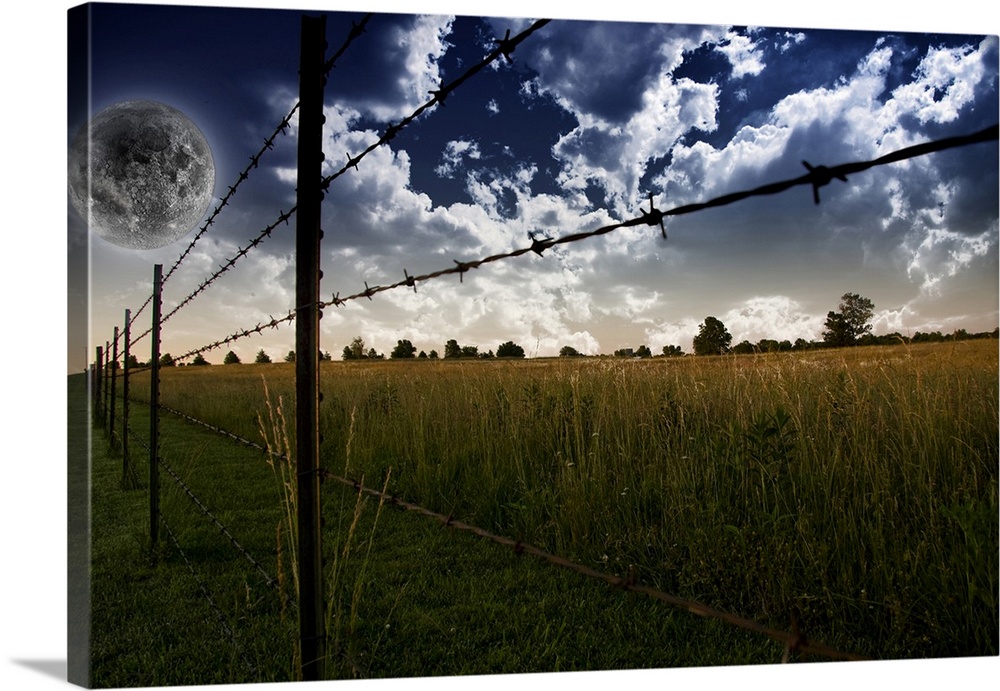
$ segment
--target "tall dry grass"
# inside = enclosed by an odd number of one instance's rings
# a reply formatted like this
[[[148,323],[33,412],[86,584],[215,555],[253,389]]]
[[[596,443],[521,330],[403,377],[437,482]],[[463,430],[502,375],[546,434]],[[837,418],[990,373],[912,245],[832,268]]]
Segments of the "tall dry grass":
[[[727,609],[785,625],[792,605],[800,610],[811,630],[856,643],[876,657],[996,654],[998,403],[996,341],[966,341],[957,343],[728,357],[639,360],[336,362],[323,364],[324,463],[389,489],[425,506],[619,573],[633,570],[642,581]],[[245,426],[242,411],[261,405],[246,383],[253,366],[167,372],[163,398],[183,397],[226,428]],[[291,391],[291,370],[270,366],[272,388]]]

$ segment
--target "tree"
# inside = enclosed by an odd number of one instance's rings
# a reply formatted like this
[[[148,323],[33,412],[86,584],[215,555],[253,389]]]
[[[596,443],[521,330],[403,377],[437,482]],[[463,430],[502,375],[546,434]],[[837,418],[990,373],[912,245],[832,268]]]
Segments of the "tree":
[[[375,360],[384,358],[384,354],[378,354],[374,347],[371,347],[367,354],[367,358]]]
[[[232,351],[228,351],[223,360],[223,364],[240,364],[241,362],[238,356]]]
[[[159,361],[159,365],[162,367],[166,367],[175,366],[176,364],[172,356],[168,353],[165,353],[160,356]]]
[[[699,328],[699,332],[693,339],[694,350],[696,355],[714,355],[728,352],[732,337],[722,322],[714,317],[708,316]]]
[[[508,341],[499,345],[496,351],[496,356],[500,357],[525,358],[525,352],[523,348],[511,341]]]
[[[201,353],[197,353],[189,365],[196,366],[206,366],[210,364],[204,357]]]
[[[352,356],[351,358],[344,358],[347,359],[361,359],[365,357],[364,342],[360,336],[354,338],[349,346]]]
[[[559,357],[579,357],[580,353],[572,346],[566,345],[561,348],[559,352]]]
[[[663,355],[669,357],[679,357],[684,355],[684,353],[680,346],[676,345],[667,345],[663,347],[662,352]]]
[[[327,351],[320,351],[318,355],[320,361],[332,361],[332,355]]]
[[[461,357],[466,357],[475,358],[479,357],[478,346],[471,345],[461,346]]]
[[[267,355],[263,349],[260,349],[257,353],[255,359],[255,363],[260,364],[268,364],[272,362],[271,358]]]
[[[636,357],[644,358],[648,358],[652,357],[652,353],[650,349],[645,344],[640,346],[635,353]]]
[[[391,351],[390,356],[391,359],[410,359],[415,357],[416,349],[409,340],[404,339],[402,340],[398,340],[395,348]]]
[[[287,354],[284,359],[285,362],[294,363],[296,360],[295,350],[290,350]]]
[[[830,311],[827,316],[823,338],[824,342],[833,346],[848,346],[855,345],[860,337],[871,332],[872,327],[870,321],[874,314],[874,302],[855,293],[845,293],[842,298],[837,312]]]
[[[439,357],[438,353],[436,350],[432,349],[429,353],[429,359],[438,359]]]
[[[136,368],[140,366],[140,364],[137,358],[134,354],[129,354],[127,361],[127,368],[129,369]]]
[[[462,350],[455,339],[451,339],[446,343],[444,351],[444,359],[460,358],[462,355]]]

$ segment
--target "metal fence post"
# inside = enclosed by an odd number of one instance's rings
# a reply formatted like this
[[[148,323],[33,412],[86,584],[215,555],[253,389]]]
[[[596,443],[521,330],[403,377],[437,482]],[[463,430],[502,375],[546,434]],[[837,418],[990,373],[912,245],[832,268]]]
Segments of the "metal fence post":
[[[149,480],[150,502],[150,529],[151,549],[155,549],[158,539],[159,503],[158,459],[159,441],[158,431],[159,425],[159,375],[161,303],[162,265],[156,263],[154,267],[152,312],[150,396],[150,459]]]
[[[326,649],[323,592],[319,469],[319,309],[321,185],[323,156],[322,146],[325,39],[325,17],[304,17],[301,25],[296,242],[296,443],[298,542],[300,653],[300,673],[304,682],[325,678]]]

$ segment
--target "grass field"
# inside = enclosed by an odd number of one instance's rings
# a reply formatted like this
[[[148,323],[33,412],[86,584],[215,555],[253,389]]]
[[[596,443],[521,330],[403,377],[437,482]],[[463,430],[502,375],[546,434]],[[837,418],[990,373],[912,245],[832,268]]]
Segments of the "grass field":
[[[996,340],[715,358],[326,362],[322,365],[323,466],[431,509],[588,565],[787,631],[794,606],[810,638],[848,652],[879,659],[998,655],[998,354]],[[330,578],[330,635],[338,655],[330,670],[336,676],[398,676],[765,663],[780,661],[781,645],[529,560],[329,484],[324,486],[324,545]],[[204,657],[219,682],[294,678],[295,607],[281,602],[295,594],[279,464],[195,425],[165,417],[160,456],[260,566],[250,563],[170,475],[163,479],[163,512],[183,553],[165,536],[152,564],[149,558],[145,450],[130,445],[139,483],[123,481],[122,458],[95,434],[93,477],[95,684],[106,686],[207,682]],[[161,403],[252,440],[274,435],[267,403],[293,426],[293,366],[276,364],[167,368],[161,375]],[[148,438],[148,411],[132,405],[134,439]],[[136,374],[131,388],[139,399],[148,394],[148,374]],[[268,587],[261,569],[280,581]]]

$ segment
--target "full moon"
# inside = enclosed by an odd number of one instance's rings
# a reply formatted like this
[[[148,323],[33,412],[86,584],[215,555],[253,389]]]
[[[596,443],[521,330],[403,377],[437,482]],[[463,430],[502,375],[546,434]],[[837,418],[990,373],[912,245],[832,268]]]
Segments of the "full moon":
[[[214,195],[215,173],[214,160],[206,139],[196,125],[177,108],[153,101],[136,100],[117,103],[99,112],[74,139],[69,152],[69,192],[72,205],[95,233],[110,243],[129,249],[154,249],[171,244],[188,234],[205,213]]]

